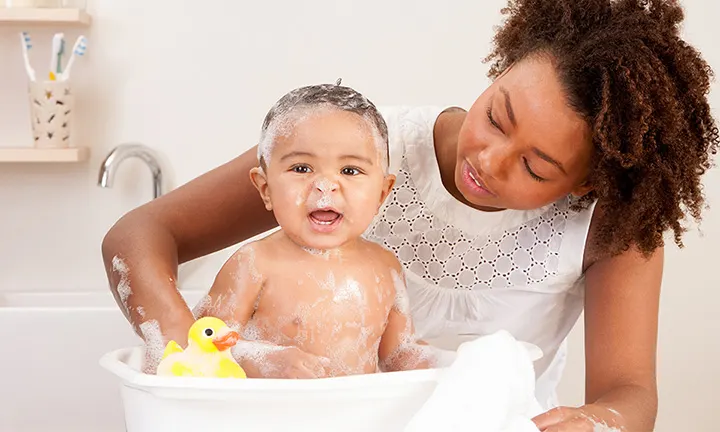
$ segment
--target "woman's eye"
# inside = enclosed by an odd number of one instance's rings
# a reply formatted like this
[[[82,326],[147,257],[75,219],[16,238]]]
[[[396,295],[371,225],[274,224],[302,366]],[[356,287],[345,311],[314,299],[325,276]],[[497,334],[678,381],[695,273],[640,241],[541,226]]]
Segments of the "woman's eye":
[[[488,107],[486,111],[486,113],[488,120],[493,127],[501,131],[502,133],[502,130],[498,123],[495,120],[492,113],[492,108]]]
[[[527,160],[528,159],[523,158],[523,162],[526,170],[529,174],[535,181],[542,182],[546,181],[546,179],[541,177],[534,172],[531,168]]]
[[[347,168],[343,168],[342,173],[344,175],[353,176],[357,175],[361,173],[359,169],[351,167],[345,167]]]
[[[299,173],[308,173],[310,172],[310,168],[308,166],[302,165],[296,165],[298,166],[294,166],[290,169],[294,172]]]

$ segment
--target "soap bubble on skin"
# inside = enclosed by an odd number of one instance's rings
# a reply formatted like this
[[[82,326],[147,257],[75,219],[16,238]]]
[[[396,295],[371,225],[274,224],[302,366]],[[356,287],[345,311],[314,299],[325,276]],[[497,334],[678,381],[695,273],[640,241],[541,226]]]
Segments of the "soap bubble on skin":
[[[158,321],[153,319],[140,324],[140,329],[144,343],[144,363],[142,367],[143,372],[146,373],[152,374],[156,373],[157,367],[162,359],[165,346],[162,332]]]
[[[400,314],[407,316],[410,314],[410,305],[409,296],[407,292],[406,284],[401,274],[391,268],[391,275],[393,282],[395,290],[395,299],[394,306]]]
[[[278,139],[290,137],[297,125],[302,123],[314,115],[320,115],[329,112],[329,108],[319,105],[317,106],[308,106],[282,107],[280,112],[271,122],[261,136],[258,146],[258,159],[262,161],[266,167],[269,167],[271,160],[271,156]]]
[[[408,318],[406,321],[405,327],[400,336],[400,342],[396,350],[387,357],[383,363],[383,367],[388,370],[402,370],[415,369],[424,363],[431,368],[437,366],[439,359],[442,358],[442,351],[432,346],[420,344],[412,329],[412,324],[409,297],[405,282],[400,274],[394,270],[391,270],[391,275],[394,283],[395,291],[395,301],[393,307],[400,314]]]
[[[206,293],[195,306],[192,310],[193,315],[195,320],[197,320],[205,316],[210,307],[212,303],[212,299],[210,295]]]
[[[239,264],[234,274],[236,279],[242,284],[245,280],[248,275],[253,283],[258,283],[262,281],[263,276],[256,266],[256,253],[255,248],[251,243],[241,248],[236,255],[236,259],[239,263]]]
[[[128,300],[132,293],[129,278],[129,269],[123,259],[116,255],[112,258],[113,271],[119,274],[120,280],[117,285],[116,289],[122,305],[126,313],[129,313]]]
[[[625,428],[618,428],[609,426],[607,423],[597,418],[593,415],[587,415],[583,413],[581,416],[591,422],[593,426],[593,432],[622,432]],[[606,408],[606,410],[610,412],[614,415],[620,420],[623,416],[617,411],[611,408]]]
[[[363,294],[363,290],[359,283],[355,280],[351,278],[348,278],[345,283],[334,287],[333,291],[334,293],[333,302],[338,303],[344,303],[350,301],[361,302]]]
[[[262,133],[258,144],[257,155],[258,159],[263,162],[266,167],[270,166],[272,153],[278,139],[290,137],[297,126],[310,118],[334,112],[344,112],[353,113],[327,103],[310,104],[302,103],[302,104],[277,107],[278,113]],[[387,146],[381,134],[373,123],[371,117],[367,115],[360,116],[363,122],[361,133],[370,133],[377,151],[378,161],[385,174],[387,173],[389,158],[387,154]]]
[[[591,420],[593,423],[593,432],[622,432],[623,429],[620,429],[608,426],[603,423],[597,422],[593,420]]]
[[[304,246],[300,246],[303,250],[312,255],[328,260],[332,258],[342,259],[342,252],[338,249],[331,249],[325,250],[312,248]]]
[[[332,195],[334,191],[338,189],[339,185],[335,182],[333,182],[325,178],[320,179],[315,181],[313,187],[319,191],[321,195],[320,196],[315,203],[312,210],[330,208],[336,205]]]

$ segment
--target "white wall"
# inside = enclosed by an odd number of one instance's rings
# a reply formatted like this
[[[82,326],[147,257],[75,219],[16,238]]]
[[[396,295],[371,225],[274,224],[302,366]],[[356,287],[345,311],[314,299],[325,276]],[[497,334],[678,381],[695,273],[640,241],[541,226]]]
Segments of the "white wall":
[[[94,16],[87,57],[75,64],[74,75],[78,105],[76,116],[78,144],[93,147],[90,163],[79,165],[0,165],[0,291],[52,291],[107,290],[99,249],[103,234],[121,214],[151,198],[151,178],[142,163],[129,160],[119,171],[113,190],[96,187],[99,164],[110,149],[121,142],[136,141],[152,146],[164,155],[170,188],[179,185],[232,158],[253,144],[265,112],[282,93],[301,84],[342,81],[360,90],[378,104],[450,104],[468,107],[488,83],[483,62],[503,1],[317,0],[310,2],[244,2],[233,0],[125,0],[96,0],[89,3]],[[713,313],[720,304],[718,273],[712,272],[711,246],[720,240],[720,216],[710,210],[703,226],[705,237],[689,236],[685,251],[669,250],[662,306],[660,358],[661,411],[658,431],[682,430],[709,431],[716,401],[715,384],[720,383],[720,374],[709,365],[720,364],[720,321]],[[0,30],[0,146],[26,145],[30,139],[25,78],[16,28]],[[713,20],[720,10],[715,2],[687,0],[687,34],[720,73],[719,33]],[[227,254],[222,252],[182,267],[180,283],[184,289],[207,287]],[[563,390],[567,402],[582,400],[582,338],[575,332],[571,362]],[[32,59],[38,72],[47,67],[49,42],[54,29],[30,28],[35,46]],[[709,203],[720,202],[717,170],[707,176]],[[65,29],[71,41],[80,31]],[[720,105],[717,91],[712,96],[715,107]]]

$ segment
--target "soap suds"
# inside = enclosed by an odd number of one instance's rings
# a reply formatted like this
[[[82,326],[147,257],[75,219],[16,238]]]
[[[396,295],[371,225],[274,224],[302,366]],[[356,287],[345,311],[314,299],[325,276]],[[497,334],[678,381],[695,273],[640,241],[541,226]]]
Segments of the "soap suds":
[[[144,342],[144,363],[142,369],[144,373],[149,373],[154,374],[162,358],[165,346],[163,340],[163,335],[158,321],[154,320],[149,320],[140,324],[140,329]]]
[[[192,313],[196,321],[197,320],[205,316],[209,309],[212,303],[212,299],[210,295],[206,294],[195,306],[192,310]]]
[[[329,193],[323,193],[321,197],[316,203],[316,208],[321,209],[331,208],[334,205],[332,197]]]
[[[132,293],[129,280],[129,271],[128,267],[120,257],[116,255],[112,260],[113,267],[113,271],[120,275],[120,280],[117,285],[116,289],[122,304],[127,314],[129,312],[128,299]]]
[[[359,283],[355,279],[348,278],[346,282],[335,287],[334,291],[333,302],[338,303],[342,303],[354,300],[358,302],[362,300],[362,296],[363,290]]]
[[[136,309],[136,310],[138,314],[141,318],[145,318],[146,315],[145,312],[144,308],[142,306],[138,306]]]
[[[613,428],[614,427],[609,427],[604,424],[592,421],[594,425],[593,432],[622,432],[621,429]]]
[[[258,157],[266,166],[270,165],[272,153],[278,139],[290,137],[297,126],[313,116],[320,115],[328,112],[328,108],[320,105],[314,106],[303,105],[305,106],[296,105],[298,106],[290,106],[280,107],[274,118],[268,126],[262,131],[257,151]]]
[[[609,426],[607,423],[600,420],[594,416],[590,416],[582,413],[582,417],[583,417],[593,424],[593,432],[622,432],[625,428],[618,428]],[[606,410],[611,413],[619,419],[623,416],[617,411],[609,407],[605,407]]]
[[[339,188],[338,184],[325,178],[322,178],[314,182],[313,187],[319,191],[320,191],[321,195],[317,200],[314,207],[316,209],[324,209],[333,207],[335,205],[332,193]]]
[[[405,282],[401,274],[391,269],[391,274],[395,290],[395,299],[393,307],[398,313],[406,318],[405,327],[400,335],[400,342],[396,350],[389,355],[384,361],[381,366],[386,370],[405,370],[414,369],[424,364],[428,367],[435,367],[442,356],[442,351],[429,345],[420,344],[414,333],[412,323],[412,319],[410,313],[410,303]]]
[[[398,311],[402,315],[406,315],[406,316],[410,314],[410,304],[409,297],[407,291],[406,284],[402,276],[396,270],[391,270],[391,275],[395,289],[395,301],[394,306]]]
[[[372,115],[366,111],[373,109],[372,103],[364,96],[349,88],[326,84],[317,86],[310,86],[294,89],[277,101],[267,114],[263,122],[257,152],[257,158],[268,167],[276,138],[288,136],[294,127],[312,115],[322,114],[330,111],[365,112],[361,116],[364,128],[370,129],[372,138],[381,158],[382,168],[388,170],[387,129],[380,114]]]
[[[263,276],[256,266],[256,252],[253,245],[249,244],[241,248],[236,255],[236,258],[239,263],[235,276],[239,284],[244,285],[245,277],[248,276],[253,283],[258,283],[263,280]]]
[[[622,415],[616,410],[612,408],[608,407],[606,409],[613,414],[618,417],[622,417]]]
[[[324,279],[320,280],[312,273],[307,273],[307,276],[312,279],[316,282],[318,286],[324,290],[334,291],[336,287],[335,274],[331,271],[327,273]]]
[[[326,260],[333,258],[342,259],[342,253],[340,249],[330,249],[324,250],[312,248],[304,246],[300,246],[303,250],[312,255],[320,257]]]

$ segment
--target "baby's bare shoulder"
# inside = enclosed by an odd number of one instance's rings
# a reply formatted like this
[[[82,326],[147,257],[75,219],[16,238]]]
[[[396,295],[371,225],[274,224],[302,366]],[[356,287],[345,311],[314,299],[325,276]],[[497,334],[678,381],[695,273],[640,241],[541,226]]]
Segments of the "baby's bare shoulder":
[[[226,266],[230,269],[235,269],[249,266],[258,269],[265,267],[266,258],[268,255],[268,250],[267,239],[260,239],[244,244],[237,249],[228,260]]]
[[[402,267],[395,253],[379,244],[371,241],[366,241],[365,245],[367,249],[368,256],[372,257],[382,265],[391,270],[398,272],[402,272]]]

